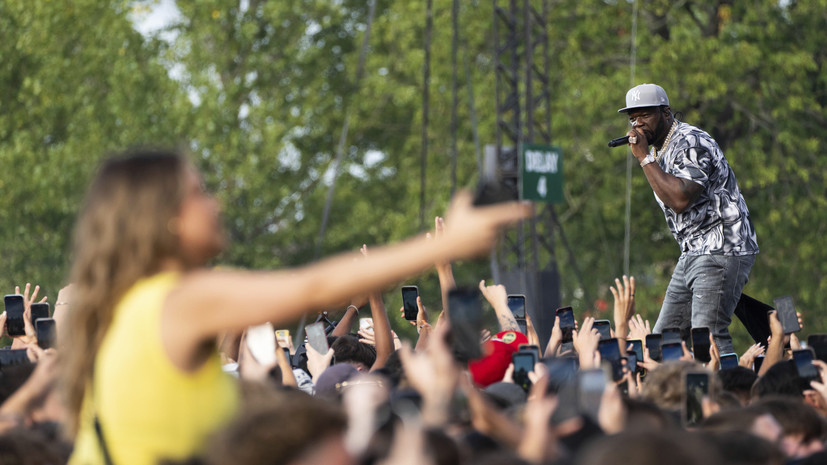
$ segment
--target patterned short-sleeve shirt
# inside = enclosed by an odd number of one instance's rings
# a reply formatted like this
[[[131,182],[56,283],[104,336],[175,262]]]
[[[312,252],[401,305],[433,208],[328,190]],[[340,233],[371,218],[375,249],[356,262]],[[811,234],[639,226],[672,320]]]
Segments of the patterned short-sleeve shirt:
[[[677,213],[666,205],[655,195],[657,201],[664,213],[668,227],[679,244],[683,253],[691,255],[719,254],[733,256],[758,254],[756,234],[744,199],[740,191],[734,174],[718,145],[710,135],[698,128],[683,122],[679,122],[658,163],[665,172],[700,184],[704,189],[697,199],[683,213]]]

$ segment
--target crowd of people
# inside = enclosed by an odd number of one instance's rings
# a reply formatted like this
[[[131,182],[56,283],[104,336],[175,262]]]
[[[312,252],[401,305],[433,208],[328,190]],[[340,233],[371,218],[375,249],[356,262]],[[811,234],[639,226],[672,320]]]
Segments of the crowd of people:
[[[0,465],[7,464],[382,464],[752,464],[827,464],[827,364],[815,359],[818,376],[813,380],[801,378],[789,354],[802,346],[795,334],[786,334],[775,312],[768,313],[771,337],[749,348],[734,367],[722,369],[720,352],[711,333],[708,354],[695,354],[684,340],[678,361],[659,357],[645,344],[637,356],[634,341],[646,341],[651,324],[634,311],[635,280],[624,276],[611,287],[614,303],[610,335],[601,333],[592,316],[579,315],[577,328],[567,334],[558,317],[547,344],[542,345],[529,316],[523,329],[509,307],[504,285],[479,283],[479,294],[495,312],[498,324],[474,336],[480,355],[470,359],[458,351],[462,326],[451,316],[450,291],[456,288],[451,262],[488,252],[501,227],[531,214],[531,208],[519,202],[475,207],[467,195],[459,193],[445,219],[436,218],[434,232],[394,245],[368,248],[292,270],[265,272],[208,269],[204,266],[224,245],[217,206],[186,157],[174,153],[144,151],[125,154],[105,161],[91,187],[79,219],[70,285],[61,290],[53,306],[57,332],[55,347],[44,349],[32,320],[31,305],[38,302],[39,288],[23,288],[25,331],[1,352],[25,354],[25,358],[0,357]],[[405,312],[386,311],[381,290],[431,268],[436,269],[442,293],[442,309],[427,309],[417,298],[415,341],[401,340],[391,329],[390,319],[405,319]],[[325,338],[296,337],[294,325],[302,316],[319,319]],[[531,352],[532,345],[539,351],[532,367],[515,366],[515,355]],[[620,363],[602,356],[606,341],[618,348]],[[695,393],[694,379],[702,379],[703,395]]]

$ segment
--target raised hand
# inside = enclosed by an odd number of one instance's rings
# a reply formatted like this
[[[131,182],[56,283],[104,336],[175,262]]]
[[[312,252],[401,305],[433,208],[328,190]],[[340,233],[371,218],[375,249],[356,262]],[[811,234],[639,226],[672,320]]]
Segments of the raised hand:
[[[616,277],[615,282],[615,286],[609,286],[614,299],[614,319],[616,338],[625,339],[629,331],[629,321],[633,316],[635,308],[635,282],[634,277],[628,277],[623,274],[622,281]]]
[[[581,331],[573,330],[573,343],[575,348],[579,355],[581,370],[596,368],[600,364],[595,362],[595,357],[600,337],[599,331],[593,327],[594,321],[594,317],[585,317]]]
[[[651,330],[649,321],[644,319],[638,314],[632,317],[629,321],[629,339],[637,339],[644,340],[647,335],[651,334]]]
[[[760,355],[764,353],[764,347],[760,344],[756,343],[748,348],[740,358],[739,361],[739,366],[750,369],[752,369],[755,358]]]
[[[533,215],[534,211],[532,204],[521,202],[508,202],[487,206],[473,207],[472,202],[472,195],[466,191],[461,191],[455,195],[446,217],[443,238],[446,248],[452,255],[445,259],[451,259],[455,257],[475,256],[490,251],[501,227]]]

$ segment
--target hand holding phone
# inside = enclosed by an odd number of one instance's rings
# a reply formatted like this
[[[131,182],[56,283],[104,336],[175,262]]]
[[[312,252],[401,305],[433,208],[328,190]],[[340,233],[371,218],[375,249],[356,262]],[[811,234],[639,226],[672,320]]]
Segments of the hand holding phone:
[[[404,314],[405,319],[409,321],[416,321],[418,313],[417,297],[419,296],[418,287],[413,285],[402,286],[402,295]]]
[[[691,336],[693,347],[693,352],[695,360],[705,364],[711,361],[710,351],[711,347],[710,338],[710,330],[706,327],[691,328]]]
[[[30,317],[32,324],[35,324],[37,320],[44,318],[50,318],[50,304],[46,302],[37,302],[31,304],[30,308],[31,312],[31,317]]]
[[[784,334],[789,334],[800,331],[801,329],[793,302],[793,298],[790,296],[785,296],[774,299],[774,303],[775,307],[778,312],[778,317],[784,329]]]
[[[516,295],[512,294],[507,296],[507,304],[513,315],[522,333],[527,335],[526,308],[525,295]]]
[[[810,382],[820,380],[818,369],[813,363],[814,353],[810,348],[793,351],[793,358],[800,381],[801,389],[811,389]]]
[[[559,319],[560,327],[562,334],[562,343],[565,344],[573,341],[573,332],[575,328],[575,321],[572,307],[564,307],[556,309],[556,315]]]
[[[326,335],[323,322],[318,322],[306,326],[305,329],[309,345],[317,352],[322,355],[324,355],[329,351],[329,346]]]
[[[603,320],[594,320],[593,328],[597,329],[600,335],[600,341],[611,339],[611,326],[609,320],[601,319]]]
[[[55,320],[50,318],[41,318],[35,321],[36,337],[38,346],[44,350],[51,348],[56,347],[56,331]]]
[[[735,368],[739,366],[738,356],[734,353],[729,353],[727,354],[722,354],[720,358],[720,370],[726,370]]]
[[[646,335],[645,343],[646,348],[649,352],[649,357],[653,360],[658,362],[662,361],[662,334],[653,334]]]
[[[514,369],[512,377],[514,383],[520,386],[527,392],[528,392],[532,384],[528,376],[528,373],[533,372],[536,361],[534,354],[529,352],[518,351],[512,355],[512,362],[514,366]]]
[[[6,331],[9,337],[13,337],[26,336],[25,328],[24,315],[25,308],[23,295],[19,294],[10,294],[4,296],[4,300],[6,316]]]
[[[697,425],[703,418],[703,397],[709,393],[709,373],[705,372],[683,372],[683,386],[682,419],[685,427],[689,427]]]
[[[463,362],[480,358],[481,354],[480,339],[480,334],[482,330],[482,307],[479,288],[457,288],[449,291],[448,296],[448,313],[451,330],[451,338],[453,351],[456,357]]]
[[[664,362],[671,361],[679,361],[683,355],[683,350],[681,342],[673,342],[671,343],[663,343],[661,347],[662,355],[662,359]]]

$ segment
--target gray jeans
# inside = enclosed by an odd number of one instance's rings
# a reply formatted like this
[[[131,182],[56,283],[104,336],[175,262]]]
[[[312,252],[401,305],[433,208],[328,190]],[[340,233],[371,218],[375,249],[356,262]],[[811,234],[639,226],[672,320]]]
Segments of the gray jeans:
[[[755,255],[738,256],[708,255],[693,256],[682,254],[673,272],[658,319],[652,332],[659,333],[665,328],[678,327],[685,339],[690,327],[708,327],[721,354],[733,353],[732,340],[728,330],[733,313],[755,260]]]

